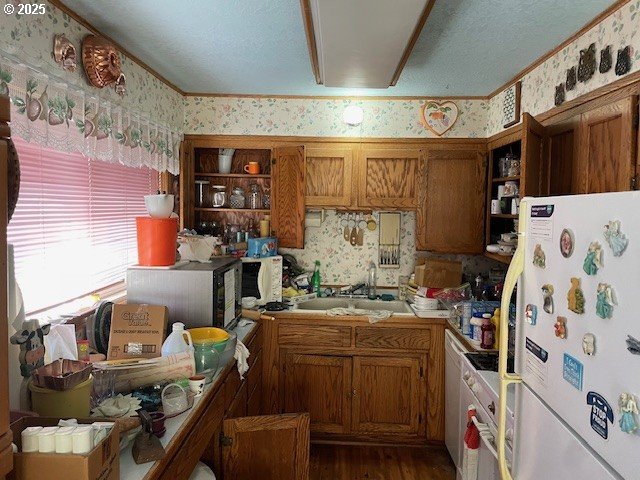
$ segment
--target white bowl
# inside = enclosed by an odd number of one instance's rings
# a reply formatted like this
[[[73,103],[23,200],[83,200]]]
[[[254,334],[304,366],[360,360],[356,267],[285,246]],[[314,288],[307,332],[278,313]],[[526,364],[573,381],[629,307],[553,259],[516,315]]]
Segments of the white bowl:
[[[250,309],[256,306],[257,302],[257,298],[255,297],[250,296],[248,297],[242,297],[241,302],[242,307],[246,309]]]
[[[155,195],[148,195],[144,196],[145,204],[148,214],[153,218],[169,218],[173,212],[174,204],[174,195],[166,194],[157,194]]]

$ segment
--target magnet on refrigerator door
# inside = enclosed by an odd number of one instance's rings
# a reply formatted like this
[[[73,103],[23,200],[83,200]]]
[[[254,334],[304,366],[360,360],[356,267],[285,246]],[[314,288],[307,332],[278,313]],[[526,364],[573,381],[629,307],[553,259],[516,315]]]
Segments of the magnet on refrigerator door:
[[[637,339],[630,335],[627,335],[626,343],[627,347],[627,350],[631,353],[635,355],[640,355],[640,340]]]
[[[619,401],[619,411],[621,415],[619,421],[619,425],[622,431],[629,434],[634,433],[638,427],[636,417],[639,413],[634,395],[630,393],[624,393],[620,394]]]
[[[564,228],[561,233],[559,242],[561,255],[566,258],[570,258],[573,253],[575,241],[573,233],[570,229]]]
[[[543,307],[544,311],[552,315],[554,311],[554,306],[553,297],[554,289],[551,284],[546,284],[541,287],[543,298]]]
[[[571,286],[567,294],[568,305],[568,309],[573,312],[579,314],[584,314],[585,310],[584,308],[585,302],[584,294],[581,288],[581,282],[580,278],[572,277],[570,281],[571,282]]]
[[[605,319],[611,318],[613,312],[613,308],[617,303],[612,287],[608,284],[604,283],[599,283],[597,289],[596,313],[600,318]]]
[[[554,325],[555,336],[562,339],[566,339],[567,333],[567,321],[566,317],[558,316],[555,324]]]
[[[621,232],[621,226],[620,221],[616,220],[610,222],[604,226],[604,237],[611,249],[614,257],[618,257],[622,255],[626,249],[628,244],[628,239],[625,234]]]
[[[602,251],[600,243],[596,241],[590,243],[587,254],[583,263],[583,270],[589,275],[595,275],[602,266]]]
[[[541,244],[536,244],[533,255],[533,264],[538,267],[544,269],[546,266],[546,256],[542,248]]]
[[[586,397],[587,405],[591,405],[590,421],[592,429],[605,440],[608,439],[608,427],[609,423],[613,424],[614,420],[614,413],[612,408],[605,398],[597,392],[589,391]]]
[[[536,325],[537,321],[537,306],[532,304],[528,304],[526,307],[525,312],[525,318],[527,323],[531,325]]]
[[[592,333],[586,333],[583,337],[582,341],[582,345],[583,351],[586,355],[593,356],[595,353],[595,335]]]
[[[583,385],[584,368],[582,363],[570,355],[564,352],[563,359],[563,378],[576,389],[582,391]]]

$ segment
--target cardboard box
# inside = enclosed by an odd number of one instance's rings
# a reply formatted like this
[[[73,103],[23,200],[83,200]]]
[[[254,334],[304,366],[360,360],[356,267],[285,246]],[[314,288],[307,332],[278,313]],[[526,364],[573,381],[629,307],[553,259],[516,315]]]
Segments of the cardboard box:
[[[436,258],[418,258],[415,270],[415,282],[418,286],[437,288],[442,288],[455,287],[460,285],[462,281],[462,262],[453,260],[447,260]]]
[[[165,337],[168,318],[168,308],[163,306],[140,304],[113,304],[107,360],[116,360],[138,358],[155,358],[161,356],[161,347]]]
[[[110,431],[108,436],[86,455],[72,454],[38,453],[13,453],[14,470],[7,478],[19,480],[98,480],[119,480],[119,431],[117,423]],[[24,417],[11,424],[13,436],[13,441],[21,451],[21,432],[28,426],[57,426],[60,419],[47,417]],[[101,419],[79,419],[78,424],[90,424]]]

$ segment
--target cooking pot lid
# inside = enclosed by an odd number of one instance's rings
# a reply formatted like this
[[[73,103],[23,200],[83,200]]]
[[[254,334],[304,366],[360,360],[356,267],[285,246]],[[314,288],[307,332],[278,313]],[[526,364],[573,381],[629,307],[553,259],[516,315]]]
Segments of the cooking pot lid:
[[[279,302],[275,301],[277,302],[267,302],[265,306],[266,310],[269,311],[282,311],[286,309],[286,305],[282,302]]]

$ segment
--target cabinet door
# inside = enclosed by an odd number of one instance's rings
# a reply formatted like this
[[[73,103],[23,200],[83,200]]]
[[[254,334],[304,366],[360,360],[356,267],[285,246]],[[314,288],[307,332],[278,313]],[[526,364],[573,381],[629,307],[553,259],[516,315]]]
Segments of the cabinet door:
[[[194,184],[195,180],[194,151],[193,143],[189,140],[181,142],[180,151],[179,197],[180,195],[179,203],[180,229],[195,227],[195,197]]]
[[[520,196],[539,196],[541,188],[541,176],[544,136],[544,127],[538,122],[528,113],[523,114],[521,157],[521,167]]]
[[[429,150],[426,155],[425,176],[423,199],[417,212],[417,249],[445,253],[458,253],[477,254],[483,252],[484,217],[485,213],[486,161],[484,153],[474,150],[441,149],[443,150]]]
[[[307,147],[305,159],[305,176],[306,180],[305,193],[305,200],[306,206],[334,207],[348,207],[352,205],[352,147]]]
[[[578,193],[595,193],[623,191],[632,189],[632,180],[636,174],[637,123],[634,119],[638,111],[638,96],[631,96],[605,106],[587,112],[582,115],[579,130],[579,154],[576,160],[577,172],[576,180]]]
[[[282,147],[274,149],[272,171],[272,231],[277,236],[280,247],[297,248],[304,248],[304,227],[305,205],[304,193],[305,183],[304,147]]]
[[[417,149],[388,148],[365,148],[361,150],[358,175],[360,179],[359,196],[358,203],[360,207],[410,209],[417,209],[419,202],[419,191],[422,157],[422,151]]]
[[[349,432],[350,415],[351,359],[347,357],[291,353],[287,353],[285,357],[284,374],[284,404],[285,412],[309,412],[311,423],[311,431],[315,433],[331,433],[340,434]]]
[[[426,406],[424,371],[422,357],[353,357],[353,402],[352,431],[359,433],[375,433],[379,434],[394,433],[424,435],[425,431],[424,422]]]
[[[271,480],[309,480],[309,457],[310,439],[308,414],[287,414],[283,415],[256,416],[225,420],[223,426],[223,480],[246,480],[250,479]]]

